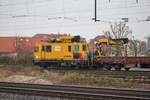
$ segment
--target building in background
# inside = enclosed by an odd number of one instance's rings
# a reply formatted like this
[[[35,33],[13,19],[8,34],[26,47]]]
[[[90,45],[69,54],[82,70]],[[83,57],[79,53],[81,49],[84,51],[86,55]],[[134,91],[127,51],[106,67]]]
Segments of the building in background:
[[[16,51],[15,47],[15,43],[16,37],[0,37],[0,53],[14,53]]]
[[[32,53],[34,49],[34,45],[41,42],[45,41],[49,38],[53,38],[64,35],[68,35],[66,34],[46,34],[38,33],[31,37],[0,37],[0,53],[3,54],[12,54],[12,53],[14,54],[19,53],[30,54]]]
[[[150,35],[146,37],[147,39],[147,48],[144,53],[144,55],[149,56],[150,56]]]
[[[147,39],[147,47],[150,48],[150,36],[148,36]]]

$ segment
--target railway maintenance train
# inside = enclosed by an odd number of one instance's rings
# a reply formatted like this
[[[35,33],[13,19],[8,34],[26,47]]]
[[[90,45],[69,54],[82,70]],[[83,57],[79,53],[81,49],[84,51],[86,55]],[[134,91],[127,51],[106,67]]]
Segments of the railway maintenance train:
[[[75,36],[65,35],[67,36],[62,36],[55,38],[51,38],[46,41],[40,43],[35,45],[34,52],[34,64],[39,65],[43,67],[48,67],[53,66],[62,67],[64,66],[70,68],[95,68],[93,69],[101,68],[105,69],[110,70],[113,68],[116,70],[121,70],[121,68],[125,68],[123,69],[128,70],[132,67],[136,65],[145,66],[149,66],[150,68],[150,57],[142,56],[144,57],[136,57],[130,56],[130,57],[126,55],[122,56],[107,56],[103,51],[105,51],[105,48],[102,52],[102,44],[103,45],[110,46],[108,45],[121,46],[125,45],[128,43],[128,39],[127,38],[123,39],[117,39],[105,38],[99,39],[95,41],[95,45],[93,49],[94,49],[94,53],[90,52],[89,47],[87,43],[84,38],[82,38],[79,36]],[[127,51],[126,48],[125,51]]]

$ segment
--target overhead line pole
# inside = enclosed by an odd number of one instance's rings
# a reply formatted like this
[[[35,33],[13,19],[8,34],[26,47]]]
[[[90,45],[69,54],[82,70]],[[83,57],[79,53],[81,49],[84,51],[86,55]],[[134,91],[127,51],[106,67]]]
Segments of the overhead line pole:
[[[97,20],[97,0],[95,0],[95,16],[94,21],[96,22],[101,20]]]
[[[97,19],[97,0],[95,0],[95,23]]]

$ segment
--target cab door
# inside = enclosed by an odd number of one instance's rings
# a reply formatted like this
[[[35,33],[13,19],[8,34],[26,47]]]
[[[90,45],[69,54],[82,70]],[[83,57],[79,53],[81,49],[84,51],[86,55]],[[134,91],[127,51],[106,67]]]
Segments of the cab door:
[[[45,45],[42,45],[41,52],[41,60],[45,60]]]
[[[51,60],[52,59],[51,54],[52,50],[52,46],[50,45],[46,45],[45,48],[45,60]]]
[[[73,49],[74,59],[77,59],[75,60],[79,59],[79,55],[80,47],[78,44],[75,44],[73,47]]]

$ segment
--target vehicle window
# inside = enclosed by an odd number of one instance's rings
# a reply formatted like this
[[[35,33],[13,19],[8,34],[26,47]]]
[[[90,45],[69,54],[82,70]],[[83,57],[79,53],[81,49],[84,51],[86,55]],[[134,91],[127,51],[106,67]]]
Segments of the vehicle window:
[[[79,50],[79,45],[75,45],[74,48],[74,52],[78,52]]]
[[[68,51],[71,52],[71,46],[68,46]]]
[[[46,46],[46,52],[51,52],[51,46],[49,45],[50,46]]]
[[[83,47],[83,51],[86,51],[86,45],[81,46]]]
[[[34,52],[38,52],[39,51],[39,47],[35,47],[34,50]]]
[[[44,46],[42,46],[42,51],[45,51]]]

